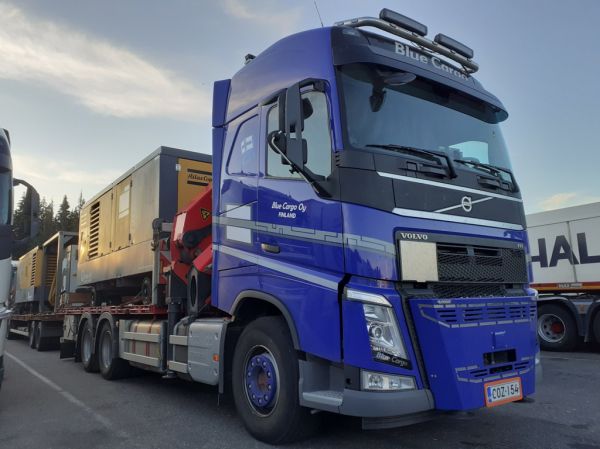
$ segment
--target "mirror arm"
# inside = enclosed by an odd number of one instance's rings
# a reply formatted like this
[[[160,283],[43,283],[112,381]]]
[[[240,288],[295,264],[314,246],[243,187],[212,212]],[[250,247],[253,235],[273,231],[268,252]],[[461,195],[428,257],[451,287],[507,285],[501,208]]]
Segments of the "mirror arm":
[[[297,172],[315,191],[319,195],[325,197],[330,198],[331,194],[322,187],[315,178],[317,177],[311,170],[304,166],[304,168],[300,168],[289,159],[286,154],[281,151],[274,142],[276,136],[282,132],[280,131],[272,131],[267,137],[267,141],[270,148],[286,160],[290,166],[291,173]]]

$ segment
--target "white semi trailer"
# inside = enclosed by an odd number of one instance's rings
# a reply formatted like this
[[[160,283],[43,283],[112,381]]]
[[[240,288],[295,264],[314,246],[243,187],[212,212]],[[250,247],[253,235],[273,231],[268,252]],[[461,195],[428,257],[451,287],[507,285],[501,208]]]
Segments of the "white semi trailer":
[[[600,202],[527,215],[527,221],[532,260],[534,287],[539,291],[538,314],[538,334],[542,349],[567,351],[574,349],[580,340],[600,342]]]

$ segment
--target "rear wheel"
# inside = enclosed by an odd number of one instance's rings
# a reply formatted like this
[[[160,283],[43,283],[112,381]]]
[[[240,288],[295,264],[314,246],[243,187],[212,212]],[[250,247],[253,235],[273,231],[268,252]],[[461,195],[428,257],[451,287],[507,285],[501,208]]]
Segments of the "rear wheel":
[[[285,321],[280,317],[263,317],[249,324],[241,335],[234,352],[232,375],[232,382],[235,404],[247,430],[257,439],[272,444],[282,444],[306,438],[315,430],[318,424],[318,417],[299,404],[298,380],[298,359]]]
[[[92,324],[90,320],[86,320],[80,340],[80,358],[84,369],[88,372],[98,372],[98,361],[97,354],[94,350],[94,333]]]
[[[99,334],[98,351],[98,359],[100,372],[105,379],[112,380],[125,377],[130,374],[130,364],[124,360],[119,358],[118,353],[119,352],[114,350],[117,345],[116,339],[117,337],[108,321],[105,321]]]
[[[19,337],[18,334],[14,333],[11,332],[11,323],[9,320],[7,328],[7,337],[6,335],[7,340],[14,340],[18,338]]]
[[[29,347],[33,349],[37,349],[36,340],[36,333],[38,333],[39,332],[38,327],[38,323],[34,321],[33,321],[29,323],[28,337]]]
[[[595,340],[599,345],[600,343],[600,311],[596,312],[592,325],[593,327],[594,338],[595,336]]]
[[[538,321],[537,328],[541,349],[553,351],[569,351],[574,349],[577,344],[578,334],[575,320],[570,312],[566,309],[556,304],[546,304],[538,307]]]

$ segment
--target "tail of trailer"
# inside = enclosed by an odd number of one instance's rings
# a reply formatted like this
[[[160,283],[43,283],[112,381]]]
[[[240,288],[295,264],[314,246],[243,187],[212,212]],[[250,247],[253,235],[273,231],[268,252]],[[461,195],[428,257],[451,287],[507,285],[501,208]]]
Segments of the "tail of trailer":
[[[580,340],[600,343],[600,202],[572,207],[529,215],[527,219],[532,258],[533,280],[532,286],[538,290],[538,322],[537,329],[541,347],[547,350],[573,350]]]

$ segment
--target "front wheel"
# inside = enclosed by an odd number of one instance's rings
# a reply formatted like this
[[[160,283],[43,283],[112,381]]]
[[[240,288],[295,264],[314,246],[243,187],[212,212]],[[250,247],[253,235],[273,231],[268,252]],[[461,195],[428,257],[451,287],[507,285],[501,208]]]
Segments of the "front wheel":
[[[232,386],[236,407],[247,430],[257,439],[272,444],[281,444],[299,440],[308,437],[318,426],[318,417],[299,404],[298,377],[298,361],[288,328],[282,317],[263,317],[249,324],[241,335],[235,349],[232,373]]]

